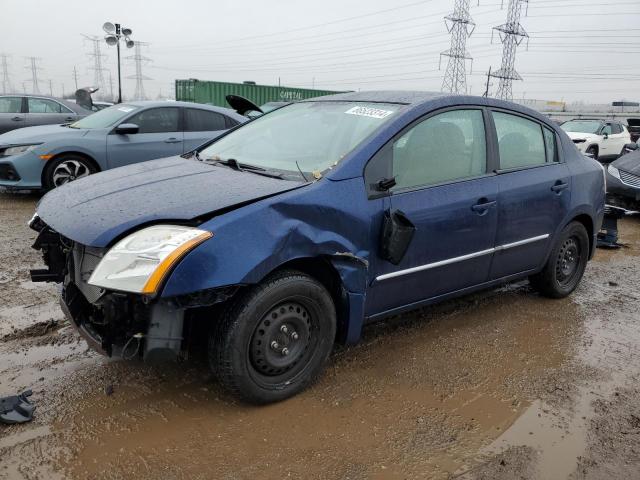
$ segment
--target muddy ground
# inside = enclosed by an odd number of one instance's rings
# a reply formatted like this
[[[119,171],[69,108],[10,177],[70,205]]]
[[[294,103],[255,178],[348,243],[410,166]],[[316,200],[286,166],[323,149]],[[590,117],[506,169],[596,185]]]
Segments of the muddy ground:
[[[599,250],[577,292],[568,299],[553,301],[539,297],[523,282],[418,311],[366,329],[363,341],[356,347],[336,350],[321,381],[300,396],[279,404],[258,408],[236,403],[222,392],[197,354],[186,364],[155,366],[106,359],[88,350],[59,312],[55,286],[30,283],[27,270],[40,264],[38,255],[29,248],[35,236],[26,226],[37,200],[35,196],[0,193],[0,396],[31,388],[37,409],[33,423],[0,427],[0,478],[214,479],[385,479],[424,478],[447,479],[640,479],[640,217],[621,222],[621,239],[628,247],[614,251]]]

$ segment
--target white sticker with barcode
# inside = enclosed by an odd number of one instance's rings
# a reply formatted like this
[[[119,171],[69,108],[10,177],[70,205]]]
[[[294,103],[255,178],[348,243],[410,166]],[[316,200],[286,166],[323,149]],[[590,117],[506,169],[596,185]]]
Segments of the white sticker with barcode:
[[[346,111],[345,113],[353,115],[363,116],[380,119],[385,118],[395,112],[379,109],[369,107],[357,106]]]

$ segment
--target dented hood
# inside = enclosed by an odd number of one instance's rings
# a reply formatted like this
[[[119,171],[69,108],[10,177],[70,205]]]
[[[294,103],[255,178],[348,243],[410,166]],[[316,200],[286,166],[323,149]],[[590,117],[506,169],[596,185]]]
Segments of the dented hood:
[[[224,166],[216,166],[178,157],[170,157],[106,171],[68,184],[51,191],[38,204],[37,213],[46,224],[66,237],[83,244],[98,247],[105,247],[122,234],[143,224],[177,221],[183,222],[248,203],[302,186],[302,182],[270,178],[244,171],[240,172]]]

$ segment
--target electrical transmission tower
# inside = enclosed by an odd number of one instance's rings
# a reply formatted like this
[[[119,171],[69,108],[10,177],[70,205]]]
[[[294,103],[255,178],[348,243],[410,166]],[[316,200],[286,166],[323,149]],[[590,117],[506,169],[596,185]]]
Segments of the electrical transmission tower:
[[[38,71],[42,69],[36,63],[41,59],[37,57],[25,57],[29,61],[29,65],[25,68],[31,70],[31,75],[32,93],[36,94],[40,94],[39,85],[38,75]]]
[[[8,68],[8,61],[9,55],[2,53],[4,54],[0,54],[0,67],[2,71],[1,81],[2,83],[2,88],[0,91],[0,93],[6,94],[9,93],[14,93],[12,85],[10,80]]]
[[[151,80],[151,78],[144,75],[143,76],[142,69],[143,64],[148,63],[151,59],[142,55],[141,50],[143,46],[148,46],[148,43],[140,42],[136,41],[135,46],[135,51],[134,55],[125,57],[134,61],[135,65],[135,74],[126,77],[137,81],[133,98],[135,100],[145,100],[146,98],[144,87],[143,80]]]
[[[523,4],[528,4],[528,0],[509,0],[507,16],[507,22],[493,29],[498,32],[503,46],[503,50],[501,68],[491,73],[490,76],[499,79],[499,84],[495,97],[504,100],[512,100],[513,96],[512,86],[513,80],[522,80],[522,78],[515,69],[515,62],[517,47],[521,44],[524,39],[528,40],[529,36],[520,23]]]
[[[97,87],[98,89],[97,97],[104,98],[105,94],[106,84],[104,76],[104,73],[107,69],[102,66],[103,59],[107,56],[103,54],[102,55],[100,47],[103,40],[100,37],[84,35],[85,39],[92,43],[92,52],[87,54],[91,58],[93,59],[93,66],[88,68],[94,72],[93,87]]]
[[[442,91],[465,94],[467,90],[466,77],[466,60],[473,61],[466,49],[466,41],[472,34],[475,28],[475,24],[472,20],[469,13],[470,0],[455,0],[454,11],[451,15],[445,17],[445,24],[449,33],[451,34],[451,40],[450,49],[440,54],[440,59],[444,56],[449,57],[442,85]]]

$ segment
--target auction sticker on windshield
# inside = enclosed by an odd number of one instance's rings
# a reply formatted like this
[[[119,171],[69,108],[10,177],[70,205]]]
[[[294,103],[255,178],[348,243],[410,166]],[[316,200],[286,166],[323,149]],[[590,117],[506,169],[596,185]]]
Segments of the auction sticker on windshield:
[[[384,110],[361,106],[357,106],[350,109],[345,112],[347,114],[363,116],[381,119],[386,117],[394,113],[393,111]]]

